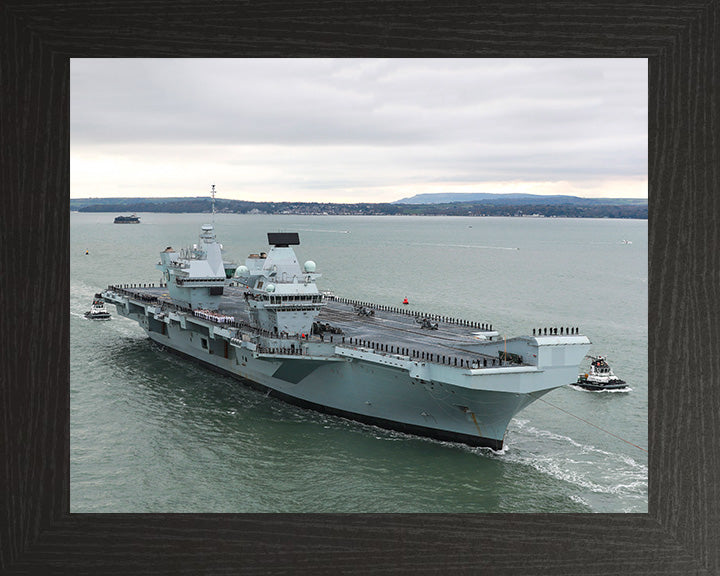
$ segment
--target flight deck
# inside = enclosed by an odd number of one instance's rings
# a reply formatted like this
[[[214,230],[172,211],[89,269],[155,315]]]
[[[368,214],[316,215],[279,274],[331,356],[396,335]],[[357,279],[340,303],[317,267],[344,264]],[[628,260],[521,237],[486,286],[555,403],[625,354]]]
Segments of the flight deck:
[[[393,354],[401,354],[429,362],[471,367],[495,367],[509,364],[524,365],[520,358],[507,356],[509,362],[501,362],[499,355],[503,348],[503,342],[497,331],[492,330],[492,325],[466,321],[444,316],[423,313],[408,307],[396,308],[330,296],[326,298],[315,322],[321,327],[331,329],[304,335],[303,340],[331,342],[338,345],[363,347]],[[252,328],[249,307],[245,297],[246,288],[237,286],[226,286],[216,313],[234,319],[222,325],[246,329]],[[166,287],[154,285],[124,285],[108,287],[147,302],[154,302],[162,308],[194,314],[194,310],[173,304]],[[482,352],[467,348],[487,348]],[[214,322],[211,316],[204,321]]]

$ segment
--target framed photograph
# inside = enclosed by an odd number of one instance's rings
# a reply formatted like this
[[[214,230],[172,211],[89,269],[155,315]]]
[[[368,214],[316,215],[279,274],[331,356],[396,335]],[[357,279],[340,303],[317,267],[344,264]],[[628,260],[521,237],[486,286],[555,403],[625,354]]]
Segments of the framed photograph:
[[[177,6],[172,14],[153,6],[84,8],[61,3],[45,8],[13,2],[0,13],[4,57],[0,62],[5,87],[0,93],[2,127],[2,178],[6,207],[1,216],[4,241],[3,308],[3,463],[0,568],[9,573],[329,573],[459,573],[536,574],[715,573],[720,567],[717,543],[719,502],[712,491],[717,482],[717,395],[713,381],[715,297],[713,283],[716,227],[713,197],[719,178],[711,159],[717,155],[717,70],[713,67],[712,40],[718,33],[718,3],[662,7],[655,5],[512,6],[502,5],[435,7],[425,4],[387,6],[358,4],[343,7],[290,7],[278,13],[269,6]],[[448,510],[379,505],[360,511],[348,506],[289,506],[279,512],[258,506],[233,514],[214,506],[200,510],[218,494],[178,493],[179,502],[195,501],[192,513],[174,514],[168,499],[147,503],[144,510],[109,510],[99,490],[75,503],[71,498],[70,444],[72,388],[70,335],[72,322],[70,197],[71,163],[70,71],[73,59],[104,58],[261,57],[558,58],[648,59],[648,172],[647,269],[647,333],[646,387],[649,413],[624,413],[623,420],[648,418],[645,462],[645,501],[626,490],[620,507],[608,506],[591,486],[557,509],[543,501],[543,488],[516,494],[515,504],[477,511],[454,505]],[[107,500],[147,488],[130,475],[114,478]],[[118,350],[117,360],[129,371],[134,360],[157,360],[138,350]],[[167,393],[165,385],[146,381],[148,397]],[[92,341],[83,350],[84,370],[93,370]],[[500,350],[499,362],[518,362],[514,350]],[[630,440],[621,428],[601,427],[622,442]],[[617,249],[638,246],[630,235],[617,239]],[[438,485],[453,474],[451,467],[431,475]],[[637,464],[619,459],[629,480]],[[182,468],[184,455],[179,450],[167,458]],[[165,398],[159,405],[173,419],[173,404]],[[143,449],[128,442],[128,462]],[[135,423],[115,434],[134,434]],[[492,330],[479,318],[479,332]],[[524,435],[522,424],[510,433]],[[78,433],[93,436],[92,426]]]

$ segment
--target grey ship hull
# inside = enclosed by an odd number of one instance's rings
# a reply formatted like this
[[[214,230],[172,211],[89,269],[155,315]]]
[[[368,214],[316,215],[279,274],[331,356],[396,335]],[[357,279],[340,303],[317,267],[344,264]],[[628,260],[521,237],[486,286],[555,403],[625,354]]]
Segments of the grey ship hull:
[[[405,347],[391,347],[348,336],[353,333],[368,337],[373,321],[346,320],[344,337],[304,340],[279,340],[195,317],[187,310],[162,308],[157,300],[158,290],[138,289],[131,291],[110,289],[104,293],[105,301],[115,303],[119,314],[137,321],[152,340],[167,349],[243,381],[274,396],[300,406],[403,432],[498,450],[502,448],[507,426],[512,417],[530,403],[549,391],[575,380],[579,363],[589,349],[589,341],[583,336],[523,338],[490,345],[492,355],[505,346],[508,352],[521,352],[535,363],[470,369],[469,359],[487,354],[487,345],[452,342],[450,347],[461,359],[460,366],[454,365],[449,357],[417,358]],[[414,339],[426,336],[417,328],[391,334],[394,343],[404,336],[412,344]],[[323,314],[341,325],[341,317],[329,310]],[[334,312],[345,312],[338,303]],[[397,322],[393,315],[387,315],[388,321]],[[242,309],[234,312],[242,319]],[[419,346],[430,341],[414,342]]]
[[[327,405],[317,401],[310,400],[313,396],[299,396],[289,391],[283,391],[279,388],[273,387],[272,382],[268,384],[262,384],[259,377],[255,380],[187,352],[169,346],[164,342],[150,334],[152,340],[166,350],[190,361],[194,361],[211,370],[235,378],[249,386],[272,397],[278,398],[290,404],[323,413],[350,419],[364,424],[373,425],[386,429],[446,441],[463,443],[471,446],[486,447],[496,450],[502,450],[504,440],[480,436],[477,430],[473,433],[451,430],[447,429],[447,423],[439,422],[433,419],[431,421],[435,426],[442,425],[446,427],[438,428],[421,424],[398,420],[397,413],[393,418],[383,417],[374,414],[357,412],[342,408]],[[352,389],[352,381],[346,380],[340,389]],[[517,412],[533,400],[517,406]],[[320,397],[321,402],[327,401]],[[428,418],[433,418],[429,413]]]

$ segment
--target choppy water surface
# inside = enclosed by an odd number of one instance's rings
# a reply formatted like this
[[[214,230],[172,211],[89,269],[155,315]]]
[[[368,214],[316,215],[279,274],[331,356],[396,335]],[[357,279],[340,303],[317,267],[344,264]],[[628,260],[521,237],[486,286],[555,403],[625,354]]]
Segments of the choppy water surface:
[[[577,326],[594,342],[590,353],[606,355],[616,374],[630,383],[629,393],[592,393],[565,386],[547,395],[527,408],[511,422],[502,453],[404,435],[296,408],[156,348],[136,324],[115,314],[110,322],[84,320],[94,293],[113,283],[159,282],[159,271],[154,268],[162,249],[193,244],[208,214],[141,214],[141,225],[113,225],[114,214],[71,214],[71,224],[71,512],[647,512],[648,493],[647,420],[647,221],[525,218],[356,217],[217,215],[216,230],[229,258],[243,262],[248,253],[266,248],[266,231],[300,231],[301,244],[296,250],[301,261],[313,259],[323,274],[318,286],[344,296],[394,306],[407,296],[412,308],[489,323],[510,337],[543,326]]]

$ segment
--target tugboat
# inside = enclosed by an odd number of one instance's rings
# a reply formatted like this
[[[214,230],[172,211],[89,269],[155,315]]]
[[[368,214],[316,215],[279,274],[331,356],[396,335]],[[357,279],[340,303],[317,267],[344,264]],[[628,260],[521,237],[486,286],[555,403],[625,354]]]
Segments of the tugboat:
[[[607,362],[605,357],[601,356],[590,356],[591,362],[591,367],[589,373],[580,374],[575,385],[584,389],[593,391],[626,389],[628,387],[626,382],[616,377]]]
[[[85,313],[85,317],[89,319],[97,319],[106,320],[111,318],[110,314],[105,307],[105,303],[103,299],[101,294],[96,294],[94,299],[90,310]]]

